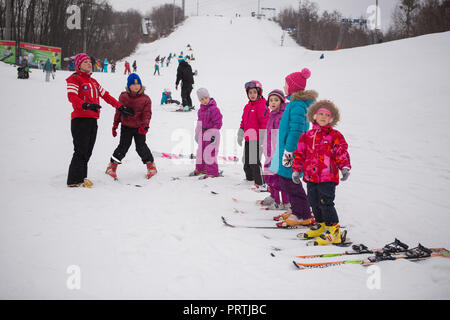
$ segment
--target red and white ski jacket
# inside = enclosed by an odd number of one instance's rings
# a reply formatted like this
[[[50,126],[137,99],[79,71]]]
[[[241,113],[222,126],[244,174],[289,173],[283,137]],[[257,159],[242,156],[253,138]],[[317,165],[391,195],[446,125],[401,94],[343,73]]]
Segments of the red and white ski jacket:
[[[100,109],[98,113],[91,110],[84,110],[81,106],[85,103],[99,104],[99,98],[101,98],[116,109],[122,105],[105,90],[100,85],[90,74],[78,70],[66,79],[67,85],[68,100],[72,103],[73,111],[71,114],[71,119],[83,117],[99,119],[100,113]]]

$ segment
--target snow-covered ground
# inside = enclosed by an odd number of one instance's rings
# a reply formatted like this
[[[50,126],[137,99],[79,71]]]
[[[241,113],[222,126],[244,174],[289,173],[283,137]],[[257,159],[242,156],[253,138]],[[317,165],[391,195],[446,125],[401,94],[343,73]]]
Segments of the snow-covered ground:
[[[148,181],[144,179],[145,169],[132,146],[118,172],[120,182],[113,182],[103,173],[118,140],[110,135],[114,110],[103,102],[96,145],[89,166],[89,177],[96,185],[91,189],[71,189],[66,187],[66,176],[73,149],[70,131],[71,105],[67,102],[65,80],[69,72],[58,72],[55,82],[45,83],[43,73],[34,69],[29,80],[17,80],[15,68],[0,64],[2,114],[0,121],[0,193],[0,298],[121,299],[389,299],[450,299],[450,259],[440,258],[417,263],[402,261],[379,263],[380,288],[370,290],[368,269],[355,265],[304,271],[296,270],[291,262],[295,255],[343,251],[336,247],[306,247],[304,242],[295,239],[296,230],[259,230],[226,228],[220,220],[223,215],[236,224],[273,225],[272,218],[277,212],[260,211],[253,203],[267,195],[249,191],[240,162],[221,164],[225,177],[201,181],[186,176],[194,167],[192,160],[177,161],[156,158],[159,174]],[[372,46],[325,53],[325,59],[319,60],[321,52],[300,49],[289,37],[280,47],[281,30],[275,23],[244,18],[191,17],[170,36],[154,43],[142,45],[128,61],[137,60],[139,73],[153,102],[153,115],[148,136],[149,147],[154,151],[191,153],[195,148],[192,138],[197,113],[169,112],[169,107],[159,105],[162,89],[167,87],[173,90],[175,99],[181,99],[175,88],[176,61],[161,70],[161,76],[153,76],[154,57],[187,49],[188,42],[193,48],[196,61],[191,64],[198,73],[195,88],[206,87],[218,103],[224,116],[222,155],[239,155],[242,151],[234,142],[245,100],[244,82],[254,79],[261,80],[266,94],[273,89],[282,88],[286,74],[308,67],[313,72],[307,88],[318,90],[320,99],[331,99],[340,107],[342,120],[338,127],[347,139],[353,167],[350,179],[337,187],[336,205],[342,224],[347,226],[352,241],[377,248],[398,238],[414,247],[419,242],[428,247],[450,247],[449,224],[450,151],[449,108],[450,32]],[[116,74],[95,74],[95,78],[117,98],[127,82],[120,62]],[[73,278],[73,269],[81,272],[80,290],[69,290],[67,285]],[[273,245],[282,249],[272,258]],[[192,99],[198,106],[194,88]]]

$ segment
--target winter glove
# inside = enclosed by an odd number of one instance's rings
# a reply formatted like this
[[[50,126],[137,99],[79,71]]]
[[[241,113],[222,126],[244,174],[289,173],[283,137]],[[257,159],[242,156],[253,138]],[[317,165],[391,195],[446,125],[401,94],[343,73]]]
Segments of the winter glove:
[[[244,131],[241,127],[238,131],[237,140],[239,146],[242,146],[242,144],[244,136]]]
[[[299,184],[301,183],[300,172],[296,171],[293,171],[292,176],[292,180],[295,184]]]
[[[117,135],[117,129],[119,124],[118,122],[114,122],[113,125],[112,129],[112,133],[113,137],[116,137]]]
[[[348,178],[350,174],[350,168],[346,167],[345,167],[340,171],[342,172],[342,176],[341,181],[346,181]]]
[[[215,144],[216,140],[216,137],[214,136],[213,135],[210,139],[210,144]]]
[[[282,159],[282,163],[284,167],[291,167],[293,164],[293,152],[287,152],[285,149]]]
[[[117,109],[123,116],[134,116],[134,110],[131,108],[123,105],[121,106]]]
[[[149,127],[148,126],[146,127],[139,127],[138,132],[138,133],[142,135],[146,135],[148,131]]]
[[[101,106],[97,104],[84,103],[82,106],[83,109],[86,110],[90,110],[98,113],[101,108]]]

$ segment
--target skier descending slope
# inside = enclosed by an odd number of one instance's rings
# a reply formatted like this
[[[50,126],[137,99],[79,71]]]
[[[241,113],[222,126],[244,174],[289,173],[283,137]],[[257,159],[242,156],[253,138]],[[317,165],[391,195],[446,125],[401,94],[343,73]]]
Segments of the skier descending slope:
[[[126,91],[122,92],[119,98],[119,101],[133,110],[134,115],[131,116],[123,115],[118,111],[116,111],[112,131],[113,138],[117,136],[117,129],[120,122],[122,123],[119,145],[114,152],[106,171],[106,173],[117,180],[117,174],[116,172],[118,164],[121,164],[121,160],[124,158],[130,147],[133,139],[134,139],[136,150],[142,161],[147,167],[147,173],[146,178],[151,179],[157,172],[152,154],[146,143],[146,138],[152,113],[151,110],[151,100],[149,96],[144,93],[145,89],[138,74],[133,73],[128,76]]]
[[[347,144],[342,134],[333,128],[339,120],[339,110],[331,101],[323,100],[312,105],[309,109],[307,115],[309,121],[313,123],[313,128],[302,135],[299,141],[294,160],[292,177],[293,183],[300,184],[300,175],[303,171],[303,178],[307,185],[307,191],[308,199],[313,211],[315,219],[318,223],[305,233],[303,238],[315,238],[313,245],[341,244],[341,235],[338,216],[334,206],[335,190],[339,182],[339,169],[343,175],[341,180],[345,181],[349,176],[351,167]]]
[[[81,53],[75,57],[76,72],[66,79],[67,84],[68,100],[72,103],[73,109],[71,116],[71,129],[74,147],[74,152],[69,169],[67,183],[68,187],[92,187],[93,183],[87,179],[88,164],[96,139],[98,125],[97,120],[100,115],[100,110],[99,99],[100,97],[123,114],[130,114],[130,109],[123,105],[112,97],[107,91],[103,89],[97,81],[91,77],[92,70],[92,66],[90,58],[87,54]]]

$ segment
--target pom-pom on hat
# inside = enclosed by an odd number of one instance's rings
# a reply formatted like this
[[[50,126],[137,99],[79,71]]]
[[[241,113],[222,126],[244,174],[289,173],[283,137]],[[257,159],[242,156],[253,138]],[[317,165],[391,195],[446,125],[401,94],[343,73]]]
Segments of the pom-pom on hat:
[[[292,95],[294,92],[306,90],[305,89],[307,83],[307,79],[309,79],[311,75],[311,71],[309,69],[305,68],[300,72],[295,72],[290,74],[285,78],[286,82],[288,85],[288,96]]]
[[[133,73],[129,75],[127,81],[127,85],[128,89],[131,85],[135,84],[138,84],[142,86],[142,83],[140,77],[135,73]]]
[[[75,63],[76,69],[79,69],[80,65],[81,67],[82,62],[88,59],[90,60],[90,58],[87,54],[83,53],[80,53],[75,56]]]

